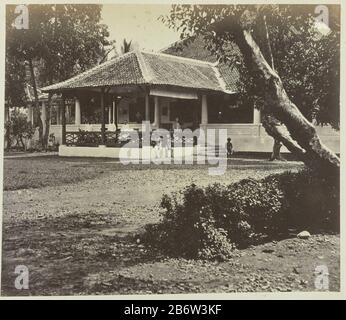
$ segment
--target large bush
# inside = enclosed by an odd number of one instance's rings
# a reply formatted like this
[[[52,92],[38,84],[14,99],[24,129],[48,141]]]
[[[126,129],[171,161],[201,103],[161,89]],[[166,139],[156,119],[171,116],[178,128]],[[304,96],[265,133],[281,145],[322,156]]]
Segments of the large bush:
[[[264,181],[277,181],[284,195],[284,206],[285,210],[281,213],[288,228],[302,229],[306,229],[312,232],[324,230],[328,231],[339,232],[340,214],[339,176],[326,176],[310,170],[304,170],[298,173],[287,172],[280,174],[268,176]]]
[[[180,192],[164,196],[161,205],[164,210],[162,221],[158,224],[148,226],[144,238],[146,242],[162,249],[168,254],[190,258],[225,259],[231,256],[234,248],[242,248],[268,240],[288,236],[288,229],[306,229],[312,232],[322,228],[337,231],[339,224],[339,192],[338,181],[332,178],[321,177],[309,171],[304,171],[297,173],[287,172],[283,174],[269,176],[261,180],[245,179],[227,186],[216,184],[204,188],[200,188],[193,184]]]
[[[32,125],[28,120],[26,115],[17,110],[11,111],[10,119],[5,123],[5,127],[7,144],[7,148],[10,148],[12,143],[16,140],[16,146],[21,148],[25,150],[26,148],[26,141],[34,136],[35,129]]]

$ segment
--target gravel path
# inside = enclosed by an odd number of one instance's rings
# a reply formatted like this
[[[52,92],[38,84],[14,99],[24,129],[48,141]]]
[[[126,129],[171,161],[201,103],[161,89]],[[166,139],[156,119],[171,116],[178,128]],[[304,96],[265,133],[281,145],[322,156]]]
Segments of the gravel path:
[[[236,253],[233,261],[219,264],[197,261],[169,259],[148,251],[136,240],[136,234],[145,224],[159,221],[159,203],[163,194],[179,190],[192,182],[202,186],[215,182],[230,183],[246,177],[261,178],[271,173],[283,172],[285,167],[265,169],[252,165],[231,168],[222,176],[207,176],[207,167],[187,168],[161,168],[135,170],[130,167],[112,171],[108,169],[95,178],[73,183],[42,187],[38,189],[9,190],[4,192],[2,293],[11,295],[36,294],[85,294],[209,292],[314,290],[313,283],[313,272],[316,264],[321,263],[329,264],[331,290],[338,290],[339,286],[339,240],[337,236],[327,236],[317,235],[304,242],[292,239],[270,244],[273,254],[263,253],[261,246]],[[30,290],[17,292],[13,287],[14,269],[17,264],[27,265],[30,271]]]

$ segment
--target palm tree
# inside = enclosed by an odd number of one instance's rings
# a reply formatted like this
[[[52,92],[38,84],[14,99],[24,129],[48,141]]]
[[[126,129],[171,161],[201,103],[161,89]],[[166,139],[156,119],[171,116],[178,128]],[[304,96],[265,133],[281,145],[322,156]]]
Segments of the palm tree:
[[[128,52],[133,51],[132,42],[132,41],[131,39],[128,43],[127,41],[124,37],[123,41],[123,45],[121,47],[121,53],[124,54]]]

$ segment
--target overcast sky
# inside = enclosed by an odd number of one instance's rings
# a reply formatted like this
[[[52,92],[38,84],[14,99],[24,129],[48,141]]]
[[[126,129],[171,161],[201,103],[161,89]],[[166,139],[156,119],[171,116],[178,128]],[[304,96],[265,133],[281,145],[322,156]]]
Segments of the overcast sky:
[[[109,26],[110,40],[116,40],[116,43],[118,51],[119,53],[123,38],[138,43],[140,49],[151,51],[156,51],[165,47],[179,39],[179,34],[170,29],[161,22],[158,17],[169,13],[170,5],[143,5],[145,4],[137,5],[130,4],[128,5],[115,4],[113,5],[104,5],[102,12],[102,22]]]

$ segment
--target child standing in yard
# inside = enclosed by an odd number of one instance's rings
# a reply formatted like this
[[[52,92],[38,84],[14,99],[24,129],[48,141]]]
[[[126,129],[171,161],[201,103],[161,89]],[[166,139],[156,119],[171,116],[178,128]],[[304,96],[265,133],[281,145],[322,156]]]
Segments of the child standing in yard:
[[[226,148],[227,152],[227,158],[230,158],[233,153],[233,145],[231,141],[231,138],[227,138]]]

